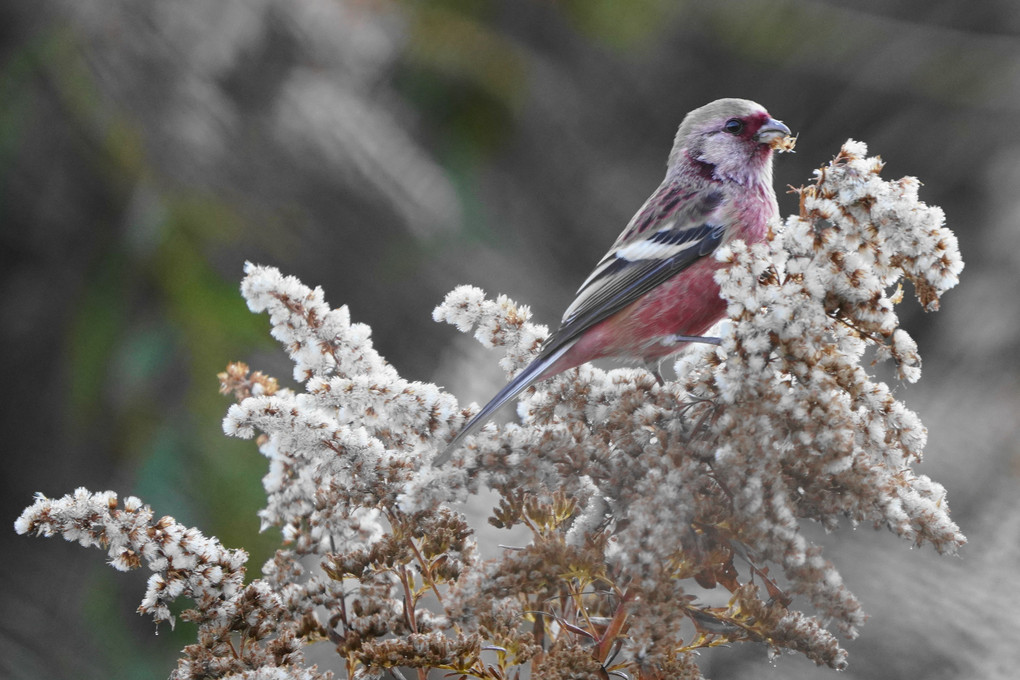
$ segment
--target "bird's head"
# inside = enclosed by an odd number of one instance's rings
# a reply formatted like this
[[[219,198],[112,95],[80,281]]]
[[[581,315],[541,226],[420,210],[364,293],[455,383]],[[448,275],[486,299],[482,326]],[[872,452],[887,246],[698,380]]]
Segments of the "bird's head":
[[[738,99],[721,99],[694,110],[687,115],[679,128],[669,162],[671,168],[676,168],[685,163],[700,163],[702,171],[718,179],[724,179],[747,185],[765,180],[771,185],[771,162],[773,145],[792,134],[786,125],[770,116],[762,106],[750,100]]]

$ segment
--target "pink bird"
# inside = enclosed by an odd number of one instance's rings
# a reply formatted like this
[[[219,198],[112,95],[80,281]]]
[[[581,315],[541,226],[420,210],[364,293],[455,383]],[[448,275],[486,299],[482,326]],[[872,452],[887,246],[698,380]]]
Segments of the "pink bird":
[[[791,130],[755,102],[741,99],[720,99],[688,113],[679,128],[668,161],[665,179],[635,215],[580,288],[564,315],[559,329],[548,338],[538,356],[475,415],[432,463],[442,466],[470,433],[486,422],[497,409],[536,382],[592,360],[611,357],[655,364],[692,342],[719,342],[701,335],[724,317],[726,309],[713,274],[723,265],[711,255],[721,245],[738,238],[750,243],[763,240],[778,209],[772,178],[773,146],[787,140]]]

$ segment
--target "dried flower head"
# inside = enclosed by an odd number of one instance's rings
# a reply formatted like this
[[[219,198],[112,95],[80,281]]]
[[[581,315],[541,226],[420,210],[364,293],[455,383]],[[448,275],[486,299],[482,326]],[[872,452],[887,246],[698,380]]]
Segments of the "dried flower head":
[[[786,135],[788,136],[779,137],[773,140],[770,145],[772,149],[780,153],[794,153],[798,135]]]
[[[368,328],[325,303],[323,293],[271,268],[247,265],[242,291],[252,311],[268,313],[273,333],[293,359],[298,389],[280,388],[273,379],[234,363],[220,376],[222,391],[236,398],[223,423],[227,435],[254,438],[268,462],[263,527],[280,527],[285,544],[251,584],[243,585],[244,554],[153,514],[136,499],[81,491],[56,501],[40,497],[16,522],[18,533],[54,534],[106,549],[117,569],[148,565],[154,572],[140,611],[171,622],[169,604],[182,594],[196,603],[181,616],[199,624],[198,642],[186,648],[173,677],[318,678],[300,654],[313,641],[332,644],[350,678],[378,677],[391,668],[439,669],[456,677],[503,679],[528,664],[534,677],[701,678],[694,656],[704,648],[749,641],[794,651],[835,669],[846,666],[846,654],[827,625],[853,637],[865,616],[832,563],[801,532],[805,520],[836,530],[842,520],[887,527],[907,540],[950,554],[966,541],[949,516],[943,487],[914,470],[927,436],[920,420],[868,371],[868,362],[893,361],[901,381],[920,379],[919,350],[894,313],[906,278],[923,307],[932,311],[963,269],[955,240],[938,209],[919,202],[917,180],[881,180],[882,163],[852,141],[800,193],[800,209],[760,244],[733,243],[717,253],[728,265],[716,274],[730,316],[719,347],[693,346],[675,361],[679,381],[661,385],[644,369],[601,370],[586,364],[534,386],[519,402],[520,423],[483,428],[442,470],[428,464],[473,412],[434,385],[407,381],[373,349]],[[529,309],[464,285],[449,294],[433,315],[503,351],[502,368],[515,373],[537,352],[548,330],[531,322]],[[497,528],[527,526],[532,541],[489,560],[480,559],[470,523],[449,505],[485,487],[500,497],[488,521]],[[811,611],[791,608],[798,593]]]

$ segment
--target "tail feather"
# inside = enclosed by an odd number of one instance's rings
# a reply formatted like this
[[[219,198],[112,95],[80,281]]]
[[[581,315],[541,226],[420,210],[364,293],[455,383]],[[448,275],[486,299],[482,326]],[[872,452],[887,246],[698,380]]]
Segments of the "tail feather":
[[[461,430],[450,442],[447,446],[433,461],[433,467],[438,467],[445,464],[462,444],[465,438],[487,422],[498,409],[540,379],[545,371],[557,361],[574,343],[570,342],[558,348],[547,356],[540,355],[495,395]]]

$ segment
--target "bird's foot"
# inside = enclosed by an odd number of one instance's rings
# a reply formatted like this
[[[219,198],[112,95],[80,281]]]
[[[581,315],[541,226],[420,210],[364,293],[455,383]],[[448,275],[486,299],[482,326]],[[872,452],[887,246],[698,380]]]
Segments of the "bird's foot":
[[[716,345],[721,345],[721,338],[717,337],[701,336],[675,335],[664,335],[653,339],[648,345],[656,345],[666,347],[687,343],[700,343]]]
[[[720,337],[698,336],[672,335],[674,336],[666,336],[670,341],[676,344],[686,343],[690,342],[716,345],[720,345],[722,340]]]
[[[656,379],[657,384],[661,387],[665,385],[666,381],[662,373],[662,361],[650,361],[645,363],[646,369],[653,374]]]

